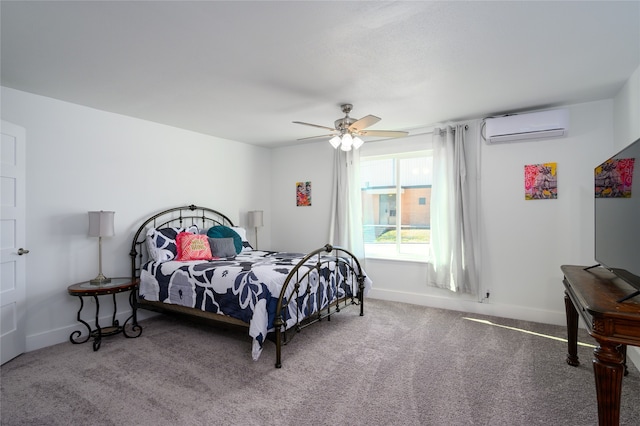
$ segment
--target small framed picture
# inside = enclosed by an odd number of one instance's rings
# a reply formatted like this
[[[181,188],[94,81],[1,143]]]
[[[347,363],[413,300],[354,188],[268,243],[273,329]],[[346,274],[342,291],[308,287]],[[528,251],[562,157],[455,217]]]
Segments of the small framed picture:
[[[547,163],[528,165],[524,165],[525,183],[525,200],[557,199],[558,195],[557,180],[557,163]]]
[[[296,182],[296,206],[311,206],[311,184],[310,180],[305,182]]]

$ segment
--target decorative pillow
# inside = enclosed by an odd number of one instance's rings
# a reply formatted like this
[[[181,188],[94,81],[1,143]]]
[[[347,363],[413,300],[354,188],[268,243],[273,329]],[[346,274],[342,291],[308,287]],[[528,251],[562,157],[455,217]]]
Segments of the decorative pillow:
[[[198,227],[193,225],[187,228],[180,228],[172,227],[156,229],[155,227],[148,230],[146,239],[147,249],[150,258],[157,262],[163,262],[173,260],[177,255],[176,237],[181,232],[198,233]]]
[[[211,238],[207,237],[211,250],[211,254],[215,257],[225,258],[232,257],[236,257],[236,250],[233,238]]]
[[[201,260],[211,260],[212,255],[207,235],[196,234],[185,232],[180,232],[176,238],[176,242],[178,254],[176,260],[180,261]]]
[[[229,227],[220,225],[209,228],[206,236],[213,238],[233,238],[236,254],[239,254],[242,250],[243,246],[241,237],[238,233]]]

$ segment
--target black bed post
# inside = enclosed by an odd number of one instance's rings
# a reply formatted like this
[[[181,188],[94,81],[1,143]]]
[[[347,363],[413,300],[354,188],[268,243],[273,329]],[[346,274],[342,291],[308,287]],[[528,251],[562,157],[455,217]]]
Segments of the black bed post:
[[[364,316],[364,293],[365,285],[364,283],[365,279],[365,275],[361,272],[359,272],[358,277],[359,288],[360,316]]]
[[[136,259],[138,254],[135,247],[135,242],[134,240],[134,244],[129,254],[131,258],[131,277],[133,281],[137,278],[136,275]]]
[[[281,328],[283,324],[282,314],[281,310],[279,310],[276,317],[274,321],[275,334],[276,338],[276,361],[275,368],[281,368],[281,357],[282,335]]]

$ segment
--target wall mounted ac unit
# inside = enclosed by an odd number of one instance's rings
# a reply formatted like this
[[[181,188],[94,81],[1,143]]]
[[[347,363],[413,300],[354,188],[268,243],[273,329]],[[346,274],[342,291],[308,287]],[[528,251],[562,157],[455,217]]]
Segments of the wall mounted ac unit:
[[[486,139],[488,143],[496,143],[530,139],[546,138],[563,136],[567,133],[569,126],[569,117],[568,110],[564,109],[552,110],[512,115],[485,119],[485,129]]]

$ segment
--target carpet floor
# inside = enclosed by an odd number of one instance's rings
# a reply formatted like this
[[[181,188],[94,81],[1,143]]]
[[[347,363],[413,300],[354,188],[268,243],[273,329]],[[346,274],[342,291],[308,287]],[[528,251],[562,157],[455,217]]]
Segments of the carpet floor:
[[[104,339],[98,352],[93,352],[91,344],[76,345],[65,343],[23,354],[1,367],[1,425],[333,425],[341,423],[351,425],[597,425],[597,412],[594,378],[591,363],[593,347],[579,346],[580,367],[566,365],[566,327],[471,314],[379,300],[367,300],[363,318],[354,307],[299,333],[283,350],[283,367],[275,370],[274,344],[267,342],[259,361],[251,361],[251,343],[245,332],[211,326],[162,315],[142,321],[143,334],[134,340],[115,335]],[[640,421],[640,373],[631,363],[623,384],[621,425],[637,425]],[[596,342],[581,328],[578,341],[592,345]]]

